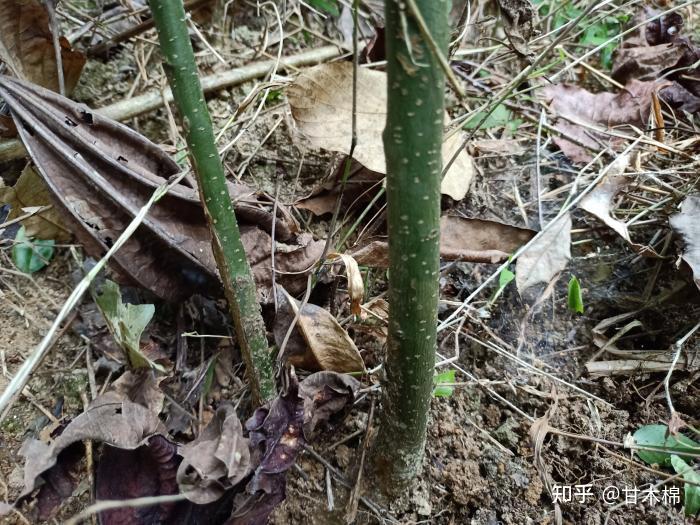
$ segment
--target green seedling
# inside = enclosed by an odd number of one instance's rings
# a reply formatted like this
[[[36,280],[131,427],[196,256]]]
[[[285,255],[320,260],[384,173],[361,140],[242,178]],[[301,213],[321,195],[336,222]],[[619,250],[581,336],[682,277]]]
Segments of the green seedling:
[[[48,265],[54,254],[54,240],[33,240],[26,235],[25,227],[21,225],[15,238],[15,243],[12,249],[12,258],[14,263],[20,271],[29,274],[34,273],[42,269]]]

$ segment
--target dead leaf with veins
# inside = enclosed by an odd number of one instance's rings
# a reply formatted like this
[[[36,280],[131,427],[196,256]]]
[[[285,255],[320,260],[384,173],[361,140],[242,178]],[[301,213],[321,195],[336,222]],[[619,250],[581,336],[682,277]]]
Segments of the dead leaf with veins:
[[[56,92],[58,91],[58,78],[56,57],[47,9],[40,0],[0,0],[0,61],[4,62],[12,73],[21,80],[26,80]],[[72,49],[68,41],[61,36],[59,40],[66,91],[70,93],[78,82],[86,57],[82,52]]]
[[[365,371],[365,365],[354,342],[334,317],[326,310],[316,305],[306,303],[284,350],[284,356],[288,363],[296,367],[311,371],[325,370],[345,373]],[[297,314],[301,303],[295,299],[282,287],[278,285],[278,310],[273,330],[276,344],[281,347],[290,326]]]
[[[12,220],[25,214],[28,207],[43,207],[52,205],[48,187],[29,163],[24,169],[13,187],[0,187],[0,202],[10,204],[12,210],[5,220]],[[63,224],[59,213],[52,207],[22,220],[21,224],[25,226],[25,232],[28,237],[43,239],[52,239],[58,242],[68,242],[71,238],[71,233]]]
[[[350,62],[336,62],[317,66],[302,72],[286,90],[293,118],[301,135],[314,147],[349,155],[352,132],[352,104],[353,68]],[[356,111],[357,119],[357,144],[353,152],[353,158],[372,171],[385,174],[386,169],[382,135],[385,126],[387,102],[387,78],[384,72],[362,68],[358,70],[357,87],[359,94]],[[441,191],[456,200],[461,200],[469,190],[474,174],[473,160],[466,150],[461,151],[443,179]],[[442,145],[443,163],[448,162],[463,142],[464,135],[461,131],[450,136]]]
[[[210,503],[220,498],[226,490],[234,486],[252,471],[248,439],[244,438],[242,425],[233,406],[228,403],[218,408],[214,417],[195,440],[180,447],[179,452],[183,458],[177,472],[177,481],[181,491],[186,493],[189,500],[199,504]]]
[[[521,254],[516,263],[516,283],[518,291],[522,294],[528,289],[539,284],[547,284],[558,274],[566,268],[571,257],[571,233],[572,221],[568,213],[554,220],[554,224],[549,225],[546,231],[537,239]]]

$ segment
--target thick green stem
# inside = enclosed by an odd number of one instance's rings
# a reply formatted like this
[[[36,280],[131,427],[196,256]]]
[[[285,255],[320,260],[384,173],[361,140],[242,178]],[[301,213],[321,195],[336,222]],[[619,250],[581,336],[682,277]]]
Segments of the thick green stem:
[[[210,115],[204,97],[187,28],[186,17],[182,0],[149,0],[158,35],[164,67],[181,120],[200,191],[200,196],[212,234],[212,247],[225,289],[237,336],[246,365],[254,401],[259,402],[272,398],[275,394],[274,372],[268,347],[265,328],[257,298],[254,280],[243,246],[228,190],[223,166],[216,147]]]
[[[445,78],[435,51],[446,54],[448,34],[448,0],[416,0],[413,6],[419,10],[436,45],[432,52],[409,9],[402,10],[397,0],[385,0],[388,86],[388,110],[384,141],[386,159],[390,269],[389,274],[389,300],[390,308],[388,349],[379,433],[374,456],[381,489],[389,495],[406,487],[419,471],[423,457],[432,387],[436,337],[438,296],[441,150],[444,116],[444,98]]]

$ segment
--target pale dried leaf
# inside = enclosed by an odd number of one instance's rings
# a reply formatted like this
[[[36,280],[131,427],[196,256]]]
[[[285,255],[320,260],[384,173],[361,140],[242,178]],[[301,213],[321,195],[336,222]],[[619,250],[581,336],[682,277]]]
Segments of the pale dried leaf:
[[[637,252],[646,255],[653,256],[657,255],[652,248],[632,241],[626,223],[617,219],[612,216],[615,197],[631,183],[632,179],[624,174],[630,162],[630,155],[621,155],[614,160],[605,177],[593,190],[580,201],[578,206],[598,218],[619,235]]]
[[[549,283],[557,274],[565,269],[571,257],[570,247],[572,222],[569,214],[565,214],[557,219],[548,229],[521,254],[516,263],[516,282],[518,290],[521,294],[530,287],[543,283]]]
[[[336,62],[316,66],[301,73],[286,90],[292,114],[300,132],[314,147],[342,153],[349,155],[352,132],[352,104],[353,68],[350,62]],[[385,174],[386,168],[382,135],[385,126],[387,101],[387,78],[386,73],[359,67],[357,82],[358,98],[356,111],[357,119],[357,143],[352,156],[370,170]],[[458,200],[464,197],[471,183],[474,171],[473,162],[466,149],[461,152],[446,175],[447,182],[443,192]],[[464,133],[455,133],[442,145],[443,161],[447,162],[463,141]]]
[[[483,219],[467,218],[446,215],[440,219],[440,255],[443,260],[455,261],[497,263],[504,261],[521,246],[533,238],[536,232],[529,229]],[[389,266],[388,245],[387,241],[375,240],[364,246],[350,252],[359,265],[386,268]]]
[[[353,315],[360,315],[360,305],[364,297],[364,283],[357,261],[349,254],[331,253],[327,256],[331,259],[339,259],[345,265],[348,285],[348,291],[351,301],[351,311]]]
[[[700,289],[700,195],[691,195],[686,198],[681,205],[681,212],[675,215],[670,218],[670,224],[676,231],[680,233],[684,240],[686,245],[683,258],[692,270],[696,284]]]
[[[487,260],[494,263],[505,260],[521,246],[530,241],[534,236],[536,232],[532,230],[488,220],[447,215],[440,218],[440,256],[446,260],[477,261]]]

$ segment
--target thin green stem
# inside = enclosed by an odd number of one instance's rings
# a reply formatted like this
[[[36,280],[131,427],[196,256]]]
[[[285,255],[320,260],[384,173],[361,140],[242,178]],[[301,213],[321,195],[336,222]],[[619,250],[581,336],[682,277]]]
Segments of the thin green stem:
[[[158,34],[164,67],[180,117],[200,192],[200,196],[212,235],[212,246],[227,297],[242,355],[246,365],[254,402],[262,402],[275,396],[274,369],[269,351],[265,328],[256,294],[255,282],[245,253],[227,185],[223,166],[216,147],[211,119],[204,97],[187,28],[187,20],[182,0],[150,0],[150,5]]]

